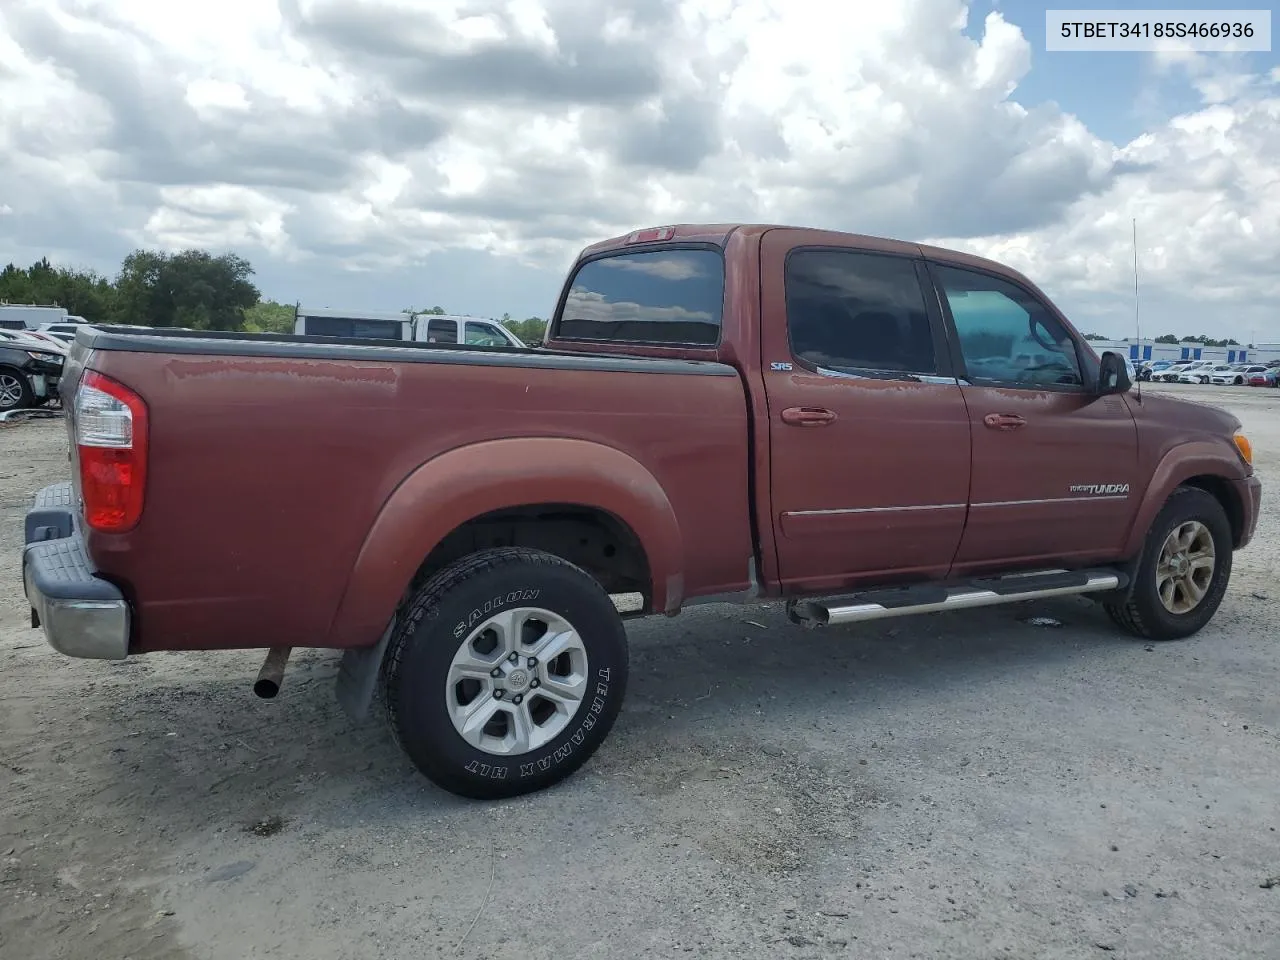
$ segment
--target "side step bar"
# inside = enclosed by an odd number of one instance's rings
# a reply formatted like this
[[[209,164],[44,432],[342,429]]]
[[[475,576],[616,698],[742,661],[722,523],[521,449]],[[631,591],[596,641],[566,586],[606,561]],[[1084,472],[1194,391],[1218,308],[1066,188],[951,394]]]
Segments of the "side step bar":
[[[929,584],[871,591],[833,598],[792,601],[788,608],[789,617],[795,622],[810,628],[897,617],[915,614],[983,607],[1056,596],[1072,595],[1120,589],[1128,585],[1128,575],[1112,568],[1074,571],[1054,570],[1015,574],[993,578],[977,579],[961,584]]]

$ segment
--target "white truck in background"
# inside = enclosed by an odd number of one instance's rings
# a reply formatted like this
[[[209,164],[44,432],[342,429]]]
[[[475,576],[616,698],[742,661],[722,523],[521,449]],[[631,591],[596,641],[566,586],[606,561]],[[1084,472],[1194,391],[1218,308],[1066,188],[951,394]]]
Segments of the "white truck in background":
[[[324,308],[305,308],[300,305],[295,310],[294,334],[300,335],[346,337],[485,346],[527,348],[525,344],[499,322],[481,318],[456,315],[385,313]]]
[[[0,329],[13,330],[39,330],[54,333],[70,333],[73,337],[77,327],[88,323],[83,317],[69,313],[66,308],[54,305],[16,304],[0,303]]]

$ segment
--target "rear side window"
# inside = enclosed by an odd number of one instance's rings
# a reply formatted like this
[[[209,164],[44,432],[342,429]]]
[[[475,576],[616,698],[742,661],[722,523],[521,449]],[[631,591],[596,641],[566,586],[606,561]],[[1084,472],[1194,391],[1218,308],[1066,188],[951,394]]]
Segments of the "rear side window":
[[[920,284],[912,261],[898,257],[841,250],[798,250],[786,258],[785,289],[788,330],[793,355],[820,369],[935,374],[938,369],[931,328]]]
[[[563,339],[673,345],[712,346],[719,341],[724,290],[723,260],[719,252],[699,249],[685,249],[620,254],[584,263],[573,278],[555,335]]]
[[[427,342],[457,344],[457,321],[450,319],[431,319],[427,326]]]

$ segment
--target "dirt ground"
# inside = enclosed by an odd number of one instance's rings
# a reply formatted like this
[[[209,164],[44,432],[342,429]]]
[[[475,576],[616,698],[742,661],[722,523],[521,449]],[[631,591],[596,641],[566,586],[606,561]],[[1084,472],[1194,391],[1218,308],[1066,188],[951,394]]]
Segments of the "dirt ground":
[[[337,709],[332,690],[337,658],[323,653],[296,656],[277,701],[256,700],[250,689],[260,658],[252,654],[152,655],[117,664],[73,661],[51,652],[28,623],[19,578],[22,515],[33,492],[67,472],[61,422],[0,426],[0,950],[2,960],[472,958],[714,957],[1019,958],[1280,958],[1280,711],[1275,572],[1280,552],[1280,390],[1165,387],[1234,410],[1250,431],[1267,492],[1258,540],[1238,557],[1227,601],[1210,626],[1192,640],[1151,647],[1116,634],[1097,607],[1075,598],[807,633],[787,623],[780,606],[697,608],[679,619],[632,622],[632,687],[613,736],[580,774],[552,791],[496,805],[458,800],[419,778],[376,718],[355,726]],[[1058,628],[1023,623],[1031,615],[1057,618]]]

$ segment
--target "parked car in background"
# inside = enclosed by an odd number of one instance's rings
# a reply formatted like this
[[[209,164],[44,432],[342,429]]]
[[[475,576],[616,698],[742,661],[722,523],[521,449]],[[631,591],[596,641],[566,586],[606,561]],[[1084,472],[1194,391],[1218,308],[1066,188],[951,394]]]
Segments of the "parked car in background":
[[[1173,365],[1173,361],[1165,360],[1156,360],[1154,361],[1143,361],[1138,368],[1138,379],[1144,381],[1150,381],[1156,373],[1162,373]]]
[[[1028,278],[996,262],[932,246],[811,229],[690,224],[647,229],[590,245],[571,266],[541,350],[441,348],[438,344],[110,327],[80,334],[67,361],[69,480],[42,489],[25,519],[24,592],[52,647],[74,657],[117,659],[164,650],[269,649],[258,688],[274,697],[292,646],[345,650],[337,688],[344,709],[364,715],[376,690],[398,743],[426,777],[463,796],[497,799],[547,787],[578,769],[603,742],[621,707],[629,666],[623,616],[674,615],[697,601],[784,601],[792,620],[813,628],[1064,595],[1094,596],[1123,631],[1155,641],[1190,636],[1209,623],[1228,589],[1233,554],[1253,538],[1262,494],[1249,441],[1231,412],[1163,395],[1134,399],[1122,355],[1096,352]]]
[[[459,316],[421,315],[415,319],[414,340],[432,343],[457,344],[486,347],[511,347],[523,349],[527,346],[514,334],[498,322],[471,317]]]
[[[1246,383],[1251,386],[1277,387],[1280,383],[1280,367],[1274,368],[1267,368],[1265,367],[1260,370],[1255,370],[1246,374]]]
[[[1209,360],[1200,360],[1192,363],[1183,368],[1177,375],[1176,381],[1180,383],[1197,384],[1205,384],[1209,382],[1210,372],[1217,362]]]
[[[1171,383],[1176,382],[1182,371],[1191,365],[1191,361],[1181,361],[1172,364],[1159,372],[1152,375],[1152,380],[1158,382],[1166,382]]]
[[[0,412],[36,406],[56,398],[67,351],[35,338],[29,337],[16,331],[0,330]]]
[[[23,330],[0,329],[0,342],[21,343],[34,350],[57,353],[65,356],[68,350],[68,345],[58,339],[45,335],[40,334],[35,331]]]
[[[1242,385],[1246,383],[1249,375],[1258,372],[1266,372],[1266,365],[1245,363],[1233,365],[1221,373],[1215,372],[1209,381],[1214,384],[1225,385]]]
[[[1233,378],[1237,373],[1238,364],[1219,363],[1209,368],[1209,382],[1212,384],[1228,384],[1233,382]]]

